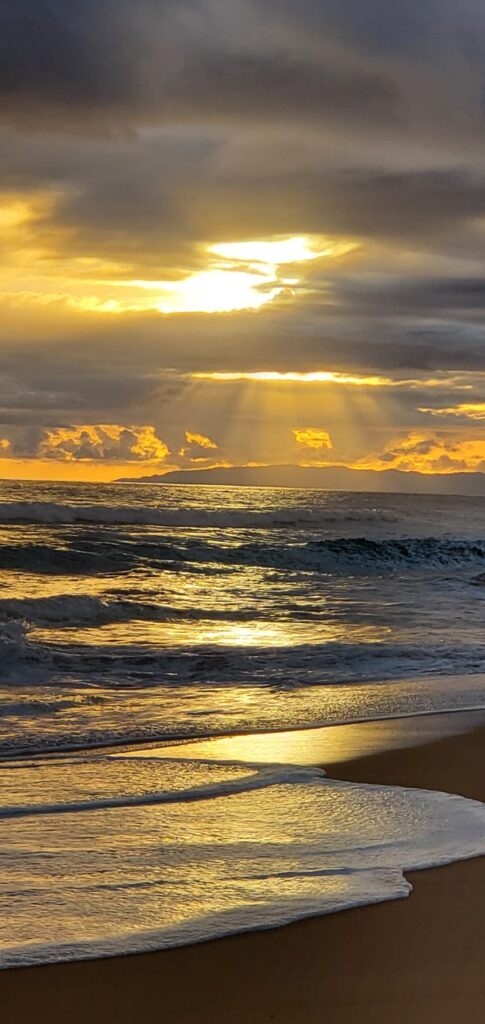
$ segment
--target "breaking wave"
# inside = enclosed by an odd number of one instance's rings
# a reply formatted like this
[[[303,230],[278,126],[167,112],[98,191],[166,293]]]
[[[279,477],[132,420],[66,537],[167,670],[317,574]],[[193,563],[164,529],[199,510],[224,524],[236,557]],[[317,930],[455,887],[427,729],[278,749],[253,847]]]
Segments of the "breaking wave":
[[[70,505],[48,502],[0,502],[0,523],[37,523],[66,525],[77,524],[133,525],[192,528],[228,528],[243,529],[303,527],[317,527],[340,522],[373,523],[394,522],[396,517],[393,513],[376,509],[346,511],[339,515],[337,511],[319,508],[289,507],[279,509],[260,511],[256,509],[221,509],[188,507],[175,509],[139,506]]]

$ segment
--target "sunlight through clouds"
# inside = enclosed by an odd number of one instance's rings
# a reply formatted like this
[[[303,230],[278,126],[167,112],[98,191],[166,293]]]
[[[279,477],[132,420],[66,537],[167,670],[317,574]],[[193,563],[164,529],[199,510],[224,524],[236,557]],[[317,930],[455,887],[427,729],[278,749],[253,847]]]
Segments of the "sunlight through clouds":
[[[125,308],[122,300],[118,300],[118,311],[123,313],[126,309],[137,311],[151,310],[166,314],[198,312],[203,313],[226,313],[246,309],[258,309],[278,296],[281,289],[272,273],[260,271],[246,271],[234,269],[214,268],[194,274],[180,281],[170,282],[141,280],[115,283],[119,287],[127,288],[132,292],[135,302],[128,301]],[[153,293],[153,298],[144,301],[135,298],[137,289]]]
[[[123,308],[131,310],[153,309],[165,314],[191,312],[217,313],[259,309],[275,299],[290,285],[294,287],[302,281],[298,275],[288,278],[281,275],[281,269],[290,265],[295,269],[300,264],[324,258],[330,259],[340,257],[354,250],[357,246],[349,241],[334,241],[317,236],[296,237],[220,243],[206,247],[208,268],[190,275],[180,281],[130,280],[116,282],[117,286],[129,290],[134,300],[116,300],[118,309],[99,306],[99,311],[123,312]],[[136,290],[152,292],[154,297],[145,301],[136,298]]]
[[[404,19],[381,0],[245,3],[241,0],[117,3],[112,0],[6,0],[1,42],[5,68],[0,87],[2,162],[0,188],[0,475],[97,480],[152,472],[220,467],[337,466],[443,472],[480,465],[479,436],[485,422],[484,145],[482,105],[485,15],[476,0],[460,4],[412,4]],[[463,75],[462,32],[475,40]],[[129,437],[134,425],[149,424],[151,433]]]
[[[14,195],[0,205],[0,227],[4,240],[8,240],[11,261],[2,274],[3,302],[55,308],[63,305],[81,314],[102,314],[116,316],[153,312],[167,315],[189,313],[227,313],[260,309],[281,295],[291,297],[293,288],[304,283],[298,267],[311,261],[337,259],[357,248],[353,242],[316,236],[299,236],[213,244],[194,248],[194,254],[205,267],[185,274],[182,266],[174,280],[126,276],[126,266],[107,261],[76,257],[69,252],[69,235],[53,234],[45,225],[45,219],[55,208],[55,196],[32,195],[25,198]],[[293,274],[287,276],[289,265]]]
[[[348,253],[356,248],[356,244],[349,241],[337,242],[317,236],[302,236],[269,240],[245,241],[217,244],[209,247],[209,252],[237,262],[244,262],[271,266],[275,268],[286,264],[301,263],[324,257],[335,258]]]
[[[393,386],[395,382],[391,378],[374,375],[370,376],[329,371],[295,372],[263,371],[248,372],[244,371],[216,371],[212,372],[198,372],[190,375],[193,380],[207,380],[231,382],[243,381],[259,383],[334,384],[348,384],[354,386],[370,387]]]

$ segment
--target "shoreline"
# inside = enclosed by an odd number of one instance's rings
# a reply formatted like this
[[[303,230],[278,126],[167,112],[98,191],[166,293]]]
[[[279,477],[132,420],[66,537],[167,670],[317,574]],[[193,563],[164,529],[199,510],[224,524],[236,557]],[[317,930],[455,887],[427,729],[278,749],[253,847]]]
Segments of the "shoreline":
[[[483,919],[485,912],[485,861],[483,857],[406,875],[415,890],[408,898],[304,920],[275,930],[246,933],[196,945],[108,959],[20,968],[0,972],[0,998],[6,1021],[93,1024],[103,1021],[184,1024],[264,1024],[268,1022],[320,1024],[326,1018],[334,1024],[381,1024],[407,1024],[411,1018],[418,1024],[456,1024],[461,1015],[468,1024],[480,1022],[485,994]],[[485,782],[482,769],[485,746],[484,727],[418,746],[396,749],[344,762],[324,762],[329,778],[440,790],[485,801]]]
[[[284,725],[274,729],[257,729],[251,728],[227,732],[207,732],[203,734],[174,735],[163,737],[131,739],[111,739],[109,743],[87,743],[71,744],[38,750],[27,748],[4,750],[0,755],[0,768],[3,762],[13,761],[62,758],[71,754],[121,753],[166,748],[182,748],[187,745],[255,737],[276,737],[285,734],[310,734],[322,731],[360,726],[369,726],[390,723],[407,723],[417,720],[438,719],[442,717],[469,716],[485,716],[485,704],[478,705],[427,710],[416,710],[394,714],[387,714],[370,718],[356,718],[333,722],[320,722],[309,724]],[[382,685],[392,682],[405,682],[405,679],[395,680],[382,680]],[[446,675],[436,678],[451,678]],[[479,673],[483,677],[485,683],[485,674]]]

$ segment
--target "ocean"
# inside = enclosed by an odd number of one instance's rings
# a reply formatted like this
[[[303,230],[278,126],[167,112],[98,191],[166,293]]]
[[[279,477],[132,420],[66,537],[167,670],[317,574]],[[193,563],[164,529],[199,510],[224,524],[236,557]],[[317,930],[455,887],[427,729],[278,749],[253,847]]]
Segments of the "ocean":
[[[0,736],[2,793],[0,811],[0,966],[10,966],[171,946],[408,894],[405,870],[485,853],[485,806],[451,795],[331,781],[316,766],[195,755],[190,739],[310,728],[485,707],[485,508],[482,498],[362,494],[299,490],[127,484],[99,485],[4,483],[0,497]]]

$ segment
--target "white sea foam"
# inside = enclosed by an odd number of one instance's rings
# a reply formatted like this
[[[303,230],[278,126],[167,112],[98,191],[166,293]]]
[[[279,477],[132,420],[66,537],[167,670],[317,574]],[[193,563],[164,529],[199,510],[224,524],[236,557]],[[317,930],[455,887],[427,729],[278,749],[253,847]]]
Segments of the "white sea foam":
[[[264,788],[289,781],[306,781],[322,774],[319,770],[304,767],[286,769],[282,766],[254,767],[241,765],[152,757],[148,754],[135,759],[119,755],[82,757],[41,762],[3,764],[2,771],[7,783],[2,794],[0,809],[0,818],[12,818],[71,813],[120,807],[145,806],[180,802],[186,803]]]
[[[0,503],[0,523],[89,524],[95,523],[107,525],[137,525],[191,528],[227,528],[244,529],[301,527],[334,525],[344,521],[351,524],[393,523],[396,517],[393,513],[375,509],[354,509],[341,514],[338,510],[292,506],[266,510],[255,508],[224,508],[184,507],[174,508],[133,505],[89,505],[63,504],[47,501],[31,502],[27,501],[19,502],[11,501]]]
[[[273,768],[273,784],[252,790],[247,767],[226,765],[216,784],[214,776],[222,767],[180,762],[159,766],[161,773],[169,771],[179,794],[207,784],[224,786],[231,776],[241,791],[201,800],[47,815],[0,822],[0,965],[6,967],[164,948],[251,929],[268,928],[301,918],[408,895],[409,887],[403,872],[485,854],[485,806],[474,801],[434,792],[334,782],[311,770],[303,780],[299,770]],[[126,758],[113,769],[112,785],[119,790],[125,776]],[[93,761],[91,774],[92,798],[102,774]],[[22,768],[14,765],[2,770],[8,784]],[[33,794],[36,774],[46,768],[32,769],[29,786]],[[137,759],[138,785],[145,769]],[[148,775],[157,771],[149,757]],[[132,800],[135,778],[127,787]],[[176,783],[178,769],[184,776]]]

